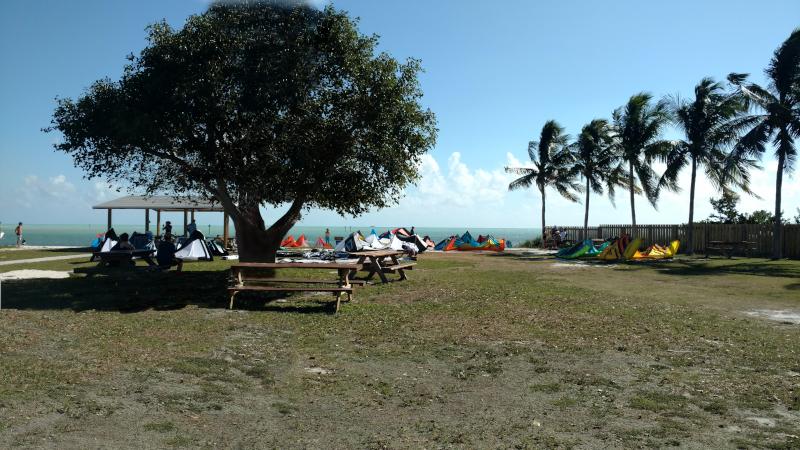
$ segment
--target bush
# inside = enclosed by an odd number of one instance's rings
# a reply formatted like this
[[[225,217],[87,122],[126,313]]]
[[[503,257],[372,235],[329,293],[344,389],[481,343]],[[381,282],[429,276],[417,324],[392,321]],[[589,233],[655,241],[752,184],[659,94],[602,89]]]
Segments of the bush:
[[[532,248],[541,247],[542,243],[542,241],[541,237],[538,237],[531,240],[526,240],[519,245],[519,247],[526,248]]]

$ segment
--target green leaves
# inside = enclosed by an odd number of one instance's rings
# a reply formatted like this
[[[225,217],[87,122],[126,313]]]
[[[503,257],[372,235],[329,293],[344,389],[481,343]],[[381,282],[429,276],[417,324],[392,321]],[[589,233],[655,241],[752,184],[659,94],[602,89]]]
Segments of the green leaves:
[[[704,169],[707,177],[717,189],[722,189],[729,185],[733,185],[745,191],[749,191],[748,185],[749,179],[748,173],[749,167],[745,164],[737,164],[726,168],[727,150],[736,140],[743,125],[741,118],[747,108],[739,96],[725,92],[722,84],[710,78],[703,78],[696,87],[694,99],[689,100],[673,97],[669,103],[677,127],[685,133],[685,139],[676,142],[674,146],[669,152],[665,160],[667,167],[659,182],[659,187],[678,191],[677,178],[681,171],[693,161]]]
[[[612,117],[619,141],[619,148],[622,160],[629,166],[629,188],[638,189],[637,181],[648,200],[655,206],[659,195],[656,176],[651,167],[654,160],[663,159],[670,147],[669,141],[661,140],[660,136],[664,128],[669,124],[671,119],[666,101],[662,100],[653,105],[651,94],[643,92],[632,96],[627,104],[614,111]]]
[[[531,141],[528,146],[528,155],[536,168],[520,168],[506,167],[505,172],[523,175],[509,184],[509,190],[514,190],[531,187],[534,183],[541,191],[548,187],[552,187],[570,201],[578,201],[573,191],[580,191],[580,186],[575,183],[575,174],[572,170],[574,158],[568,147],[569,137],[564,131],[563,127],[552,119],[545,123],[541,131],[539,141]]]
[[[790,36],[776,51],[765,72],[770,83],[765,87],[747,81],[748,74],[730,73],[727,80],[737,88],[736,94],[747,107],[761,113],[748,116],[743,124],[748,130],[737,142],[727,163],[731,166],[762,156],[770,142],[774,144],[777,158],[784,161],[784,166],[780,169],[788,173],[792,171],[797,154],[794,140],[800,137],[800,29],[796,29]]]
[[[148,26],[148,46],[130,61],[119,81],[100,80],[78,100],[61,99],[54,114],[52,129],[62,132],[65,140],[55,148],[69,154],[88,177],[99,177],[146,192],[203,192],[210,197],[228,197],[230,206],[249,207],[266,204],[277,205],[303,198],[305,207],[330,208],[342,214],[359,214],[369,209],[386,207],[398,200],[405,186],[417,180],[417,161],[434,143],[437,130],[434,114],[420,105],[422,93],[416,76],[422,68],[418,60],[400,62],[385,53],[376,53],[377,38],[360,35],[353,20],[330,6],[322,11],[297,4],[289,6],[263,3],[213,4],[206,13],[190,17],[182,29],[174,29],[162,22]]]

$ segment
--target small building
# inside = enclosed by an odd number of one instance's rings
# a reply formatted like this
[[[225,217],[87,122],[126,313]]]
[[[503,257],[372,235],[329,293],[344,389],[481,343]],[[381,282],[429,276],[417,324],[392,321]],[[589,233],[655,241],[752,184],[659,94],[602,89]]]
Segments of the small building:
[[[156,211],[156,236],[161,229],[161,212],[183,212],[184,232],[185,235],[190,220],[195,220],[195,212],[222,212],[224,216],[223,235],[224,246],[228,248],[229,234],[229,218],[223,207],[219,203],[198,197],[186,196],[138,196],[130,195],[95,205],[92,209],[107,209],[107,230],[113,227],[113,210],[144,210],[145,231],[150,231],[150,211]]]

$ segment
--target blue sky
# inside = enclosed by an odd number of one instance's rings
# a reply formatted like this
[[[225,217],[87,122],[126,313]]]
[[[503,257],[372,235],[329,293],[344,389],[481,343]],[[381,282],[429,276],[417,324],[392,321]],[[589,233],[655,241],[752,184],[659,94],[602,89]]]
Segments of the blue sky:
[[[419,1],[389,2],[334,0],[334,5],[360,18],[361,32],[380,34],[380,48],[398,58],[419,57],[426,71],[421,77],[425,104],[437,114],[440,130],[437,145],[423,162],[423,177],[398,206],[356,218],[343,218],[327,211],[311,211],[303,218],[304,225],[395,224],[442,226],[530,227],[539,225],[540,198],[533,192],[506,192],[510,178],[501,168],[527,160],[527,141],[537,138],[543,122],[552,118],[562,123],[573,136],[592,118],[607,117],[632,94],[646,90],[658,97],[668,94],[690,95],[694,86],[704,75],[722,79],[730,72],[750,72],[758,82],[773,52],[800,22],[800,3],[795,0],[747,1],[579,1],[549,2]],[[127,54],[143,48],[145,25],[163,19],[179,27],[190,14],[203,12],[208,2],[197,0],[83,1],[79,2],[50,1],[4,2],[0,15],[0,221],[38,223],[104,223],[104,212],[90,210],[90,205],[118,195],[99,180],[84,180],[67,156],[52,151],[58,136],[39,131],[49,124],[55,97],[76,97],[97,78],[119,78]],[[636,199],[639,223],[680,223],[688,216],[688,192],[665,195],[656,211],[642,198]],[[762,198],[742,198],[742,210],[772,209],[775,161],[767,159],[765,171],[754,175],[754,184]],[[625,192],[618,194],[616,210],[607,199],[593,197],[590,223],[630,222],[630,212]],[[552,193],[548,200],[548,224],[582,224],[583,205],[567,203]],[[800,204],[800,183],[795,175],[784,186],[784,211],[793,215]],[[707,197],[716,195],[702,177],[698,187],[697,218],[711,213]],[[141,222],[139,215],[119,214],[116,220],[129,223]],[[267,211],[267,217],[277,217],[278,211]]]

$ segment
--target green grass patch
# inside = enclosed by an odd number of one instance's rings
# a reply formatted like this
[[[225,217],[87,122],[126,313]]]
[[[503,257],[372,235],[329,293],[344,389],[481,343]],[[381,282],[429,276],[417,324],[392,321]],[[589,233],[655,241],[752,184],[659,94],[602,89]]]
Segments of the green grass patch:
[[[472,448],[572,446],[599,447],[728,447],[734,438],[778,448],[795,444],[787,437],[800,408],[796,383],[800,328],[744,315],[751,309],[800,309],[792,274],[799,272],[800,262],[753,260],[682,260],[662,265],[565,267],[545,258],[524,260],[513,256],[423,254],[408,281],[360,287],[335,316],[316,296],[292,296],[281,302],[256,294],[243,299],[241,308],[227,310],[228,261],[188,263],[183,274],[120,270],[93,277],[3,282],[0,338],[0,447],[73,446],[209,447],[228,444],[245,448],[319,447],[324,429],[324,445],[338,448],[393,447],[467,447]],[[744,419],[745,414],[774,418],[775,427],[765,427]],[[84,261],[64,261],[22,268],[76,267]],[[331,278],[334,274],[294,272],[287,274]],[[719,424],[741,427],[735,435]]]

